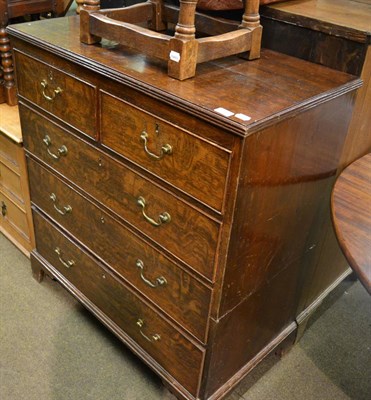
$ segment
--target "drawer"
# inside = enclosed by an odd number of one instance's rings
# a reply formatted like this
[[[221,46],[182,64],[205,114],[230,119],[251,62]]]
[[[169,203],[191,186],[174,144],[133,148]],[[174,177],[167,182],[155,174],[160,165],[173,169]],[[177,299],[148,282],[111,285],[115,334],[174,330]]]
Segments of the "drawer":
[[[101,139],[103,144],[143,168],[155,174],[190,195],[218,211],[222,211],[227,179],[230,155],[230,151],[217,146],[169,123],[158,117],[131,105],[124,101],[101,91]]]
[[[29,128],[24,133],[24,142],[25,148],[107,207],[122,217],[130,224],[171,253],[188,264],[192,268],[211,280],[214,276],[214,265],[220,224],[179,199],[90,145],[82,141],[24,106],[20,106],[22,123]]]
[[[79,194],[35,161],[28,159],[28,164],[32,202],[46,213],[86,246],[97,256],[103,260],[122,277],[191,333],[204,342],[211,298],[211,290],[206,287],[160,253],[147,244],[133,233],[106,213]]]
[[[19,175],[12,170],[8,168],[8,166],[4,164],[0,160],[0,189],[8,195],[13,201],[17,202],[20,206],[24,207],[24,202],[22,189],[21,182]]]
[[[28,222],[27,217],[24,211],[17,206],[0,188],[0,216],[1,224],[6,227],[9,227],[22,237],[27,240],[29,240],[30,235]]]
[[[20,168],[18,160],[19,160],[19,151],[22,151],[19,145],[18,145],[9,139],[4,136],[0,132],[0,161],[4,164],[10,169],[19,174],[19,168]]]
[[[16,63],[22,67],[17,69],[17,83],[19,95],[31,101],[48,112],[61,119],[66,123],[86,134],[92,137],[96,137],[96,112],[97,108],[96,93],[96,87],[86,82],[67,74],[49,65],[34,59],[18,51],[14,51]],[[27,126],[23,124],[22,131],[27,131]]]
[[[34,212],[35,233],[38,253],[44,258],[55,268],[72,284],[136,342],[155,360],[191,393],[196,397],[204,355],[204,350],[195,345],[157,313],[143,302],[104,268],[67,238],[36,212]],[[144,359],[149,357],[143,354]]]

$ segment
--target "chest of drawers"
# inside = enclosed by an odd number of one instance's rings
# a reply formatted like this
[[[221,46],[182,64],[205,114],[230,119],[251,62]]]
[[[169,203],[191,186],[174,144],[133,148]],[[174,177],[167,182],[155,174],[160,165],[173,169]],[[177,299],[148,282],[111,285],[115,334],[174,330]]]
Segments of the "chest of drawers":
[[[99,46],[84,46],[79,41],[77,17],[9,27],[14,49],[22,128],[27,151],[37,248],[32,254],[33,275],[40,281],[45,272],[55,278],[158,374],[179,399],[220,399],[265,356],[296,330],[295,311],[306,269],[321,249],[321,232],[329,211],[329,200],[352,109],[355,90],[360,84],[359,80],[346,74],[268,51],[256,63],[230,58],[200,66],[197,77],[183,83],[166,76],[166,66],[158,61],[106,41]]]

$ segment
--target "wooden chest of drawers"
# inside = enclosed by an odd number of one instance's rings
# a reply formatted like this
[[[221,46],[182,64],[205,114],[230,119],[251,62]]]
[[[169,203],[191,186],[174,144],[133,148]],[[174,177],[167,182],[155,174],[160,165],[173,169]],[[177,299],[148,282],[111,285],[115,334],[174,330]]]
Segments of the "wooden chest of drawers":
[[[158,374],[180,399],[220,399],[265,356],[296,330],[295,311],[307,268],[321,251],[322,230],[329,214],[329,200],[351,114],[355,90],[361,83],[354,77],[268,51],[256,63],[233,58],[202,65],[195,79],[180,82],[167,77],[165,64],[105,41],[101,46],[85,46],[79,43],[76,17],[9,27],[15,56],[21,119],[27,152],[37,248],[32,254],[33,273],[40,281],[45,271],[58,280]]]
[[[6,104],[1,104],[0,107],[0,208],[0,231],[14,243],[25,255],[30,256],[30,251],[35,247],[31,210],[30,197],[26,163],[18,111],[17,107],[11,107]]]

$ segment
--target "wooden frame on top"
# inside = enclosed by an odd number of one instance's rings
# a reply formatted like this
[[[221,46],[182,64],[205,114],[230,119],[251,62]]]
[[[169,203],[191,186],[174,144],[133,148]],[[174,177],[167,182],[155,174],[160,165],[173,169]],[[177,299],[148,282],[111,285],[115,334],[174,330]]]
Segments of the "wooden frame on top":
[[[245,53],[245,57],[249,60],[259,58],[262,29],[259,14],[259,0],[246,0],[244,12],[241,24],[209,16],[196,12],[197,0],[180,0],[180,7],[173,6],[165,3],[161,0],[152,0],[124,8],[103,10],[99,10],[99,0],[86,0],[80,12],[80,39],[82,43],[91,44],[99,42],[102,37],[116,41],[123,45],[136,49],[146,54],[168,61],[168,75],[179,80],[184,80],[195,76],[197,64],[204,62],[231,55]],[[175,35],[171,36],[161,32],[167,30],[168,24],[175,24]],[[196,39],[196,31],[208,36]]]

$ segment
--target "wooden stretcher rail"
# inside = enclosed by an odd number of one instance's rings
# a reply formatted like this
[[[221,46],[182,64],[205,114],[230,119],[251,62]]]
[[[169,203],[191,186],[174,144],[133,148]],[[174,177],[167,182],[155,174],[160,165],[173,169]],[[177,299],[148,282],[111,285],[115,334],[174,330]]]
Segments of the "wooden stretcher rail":
[[[211,17],[196,12],[197,0],[180,0],[180,8],[164,4],[162,0],[152,0],[121,9],[99,10],[99,1],[93,0],[87,0],[80,13],[80,41],[90,45],[99,42],[102,37],[116,41],[125,46],[136,49],[146,54],[168,61],[168,75],[179,80],[184,80],[195,76],[197,63],[204,62],[231,55],[245,53],[247,59],[255,59],[260,57],[260,49],[262,29],[258,12],[259,6],[259,0],[247,0],[241,24]],[[175,25],[175,35],[171,36],[162,32],[169,28],[170,24]],[[210,36],[206,38],[196,38],[196,31]]]

